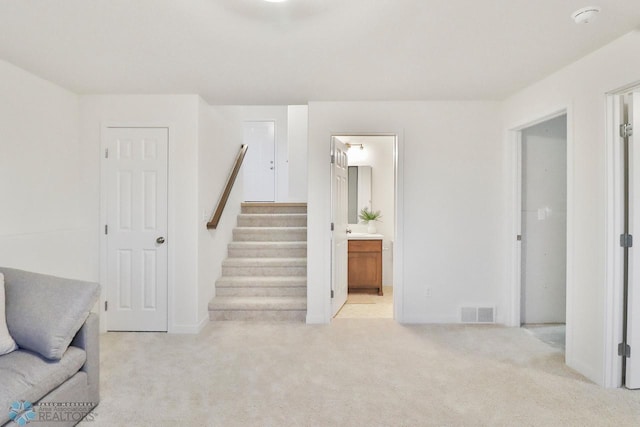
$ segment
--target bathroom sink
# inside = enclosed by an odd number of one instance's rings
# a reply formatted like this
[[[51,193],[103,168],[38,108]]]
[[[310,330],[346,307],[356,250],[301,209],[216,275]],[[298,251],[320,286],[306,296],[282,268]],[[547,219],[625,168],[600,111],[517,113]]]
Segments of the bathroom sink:
[[[353,233],[347,234],[347,238],[350,240],[379,240],[383,239],[383,235],[381,234],[360,233],[356,232],[351,232]]]

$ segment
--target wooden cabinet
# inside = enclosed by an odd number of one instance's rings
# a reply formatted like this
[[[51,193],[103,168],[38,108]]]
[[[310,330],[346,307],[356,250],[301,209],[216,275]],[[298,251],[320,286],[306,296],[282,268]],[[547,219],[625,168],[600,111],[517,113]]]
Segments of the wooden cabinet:
[[[348,288],[349,292],[363,290],[376,290],[379,295],[383,295],[382,280],[382,240],[348,240]]]

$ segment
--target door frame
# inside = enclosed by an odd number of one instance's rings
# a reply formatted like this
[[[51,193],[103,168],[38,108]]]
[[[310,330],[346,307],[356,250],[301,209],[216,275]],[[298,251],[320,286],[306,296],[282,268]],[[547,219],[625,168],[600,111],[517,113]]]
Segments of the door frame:
[[[640,82],[635,82],[605,93],[606,114],[605,125],[606,163],[606,214],[605,218],[606,230],[605,298],[604,341],[604,374],[603,383],[606,388],[621,388],[622,366],[621,357],[617,355],[618,345],[622,341],[623,291],[623,255],[619,243],[619,237],[623,229],[623,190],[622,176],[623,170],[622,153],[619,134],[620,114],[620,97],[628,92],[640,90]]]
[[[328,146],[329,154],[332,155],[333,143],[333,138],[343,136],[381,136],[394,137],[394,156],[393,160],[394,164],[394,230],[395,234],[394,238],[392,255],[393,263],[393,319],[400,323],[404,322],[403,298],[404,292],[404,257],[403,253],[404,243],[404,181],[403,177],[404,163],[404,142],[401,134],[394,132],[377,133],[365,132],[332,132],[330,136]],[[324,306],[329,308],[327,318],[327,323],[332,322],[331,308],[332,304],[330,294],[333,284],[331,279],[328,284],[326,294],[329,298],[329,302]],[[333,278],[333,269],[334,267],[332,257],[330,257],[330,277]],[[333,218],[332,206],[330,209],[330,218]],[[331,186],[330,191],[330,197],[333,198]]]
[[[514,211],[517,234],[523,237],[522,222],[522,183],[523,185],[522,172],[523,161],[522,154],[522,132],[531,127],[562,116],[566,116],[567,138],[566,144],[567,156],[567,161],[565,177],[565,182],[568,188],[568,179],[569,175],[568,166],[568,136],[569,126],[568,117],[565,110],[555,114],[518,129],[515,136],[517,141],[516,142],[517,162],[516,166],[517,170],[514,204]],[[522,321],[522,303],[523,299],[522,290],[522,240],[516,240],[515,249],[517,253],[516,261],[518,264],[513,266],[515,275],[514,280],[519,284],[518,295],[518,306],[514,307],[517,311],[514,315],[519,316],[513,319],[514,322],[518,321],[518,324],[513,326],[521,327]],[[567,187],[567,202],[565,208],[567,211],[567,223],[568,221],[568,210],[569,200]],[[565,232],[568,245],[568,226],[566,223],[565,228]],[[565,277],[565,289],[566,287],[567,277]],[[565,323],[567,316],[565,312]]]
[[[521,235],[522,229],[521,212],[522,194],[522,130],[563,115],[567,115],[567,163],[566,167],[567,201],[566,246],[566,331],[565,362],[572,360],[572,351],[573,325],[571,321],[573,306],[573,255],[574,215],[573,211],[574,185],[573,179],[574,159],[574,146],[572,125],[573,121],[571,105],[561,105],[539,114],[507,128],[507,163],[509,168],[508,189],[509,193],[507,210],[510,221],[506,236],[507,260],[507,276],[509,285],[506,296],[508,313],[506,321],[508,326],[521,327],[521,242],[515,239],[517,235]]]
[[[108,311],[104,310],[107,293],[107,239],[104,233],[104,227],[107,222],[107,194],[108,188],[107,169],[105,161],[105,151],[107,147],[107,130],[111,128],[144,128],[167,129],[168,135],[168,147],[167,166],[168,170],[167,197],[167,218],[168,222],[167,237],[167,315],[167,332],[173,332],[173,298],[175,286],[175,258],[174,245],[170,244],[170,237],[175,235],[174,230],[174,213],[172,208],[174,197],[174,187],[171,180],[172,172],[172,152],[175,126],[171,124],[128,122],[102,122],[100,126],[100,148],[99,152],[100,178],[100,200],[98,232],[99,238],[99,275],[101,287],[101,292],[98,309],[101,333],[107,333],[107,321]]]

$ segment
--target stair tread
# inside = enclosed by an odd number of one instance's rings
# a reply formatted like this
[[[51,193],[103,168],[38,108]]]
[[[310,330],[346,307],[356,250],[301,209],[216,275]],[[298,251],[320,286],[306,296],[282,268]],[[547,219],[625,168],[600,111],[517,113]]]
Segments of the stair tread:
[[[256,296],[216,296],[209,302],[209,310],[306,310],[307,297],[292,297]]]
[[[291,217],[300,218],[308,216],[306,213],[289,213],[285,212],[283,213],[242,213],[238,214],[238,217],[254,217],[258,218],[273,217]]]
[[[238,227],[235,227],[235,230],[245,231],[268,230],[273,230],[290,231],[297,230],[295,231],[302,230],[306,230],[307,228],[306,226],[302,227],[303,226],[295,226],[291,227],[285,226],[274,227],[262,226],[253,226],[249,227],[242,226]]]
[[[266,247],[289,248],[300,248],[307,247],[307,241],[235,241],[229,243],[229,247]]]
[[[257,281],[266,282],[294,282],[305,281],[306,283],[307,276],[262,276],[258,277],[252,276],[222,276],[218,281],[239,282],[253,282]]]
[[[228,258],[223,261],[223,266],[288,266],[297,267],[306,265],[307,261],[307,257],[290,257],[286,258],[270,257],[269,258],[263,257],[235,257],[231,258]]]
[[[243,202],[240,206],[249,207],[306,207],[308,203],[302,202]]]

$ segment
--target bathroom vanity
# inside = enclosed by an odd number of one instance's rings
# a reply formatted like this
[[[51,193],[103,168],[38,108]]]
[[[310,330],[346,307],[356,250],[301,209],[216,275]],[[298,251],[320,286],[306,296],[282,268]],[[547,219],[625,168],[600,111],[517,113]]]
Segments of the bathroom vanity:
[[[383,236],[379,234],[357,233],[353,233],[348,239],[348,291],[377,291],[378,295],[383,296],[382,279],[382,246]]]

